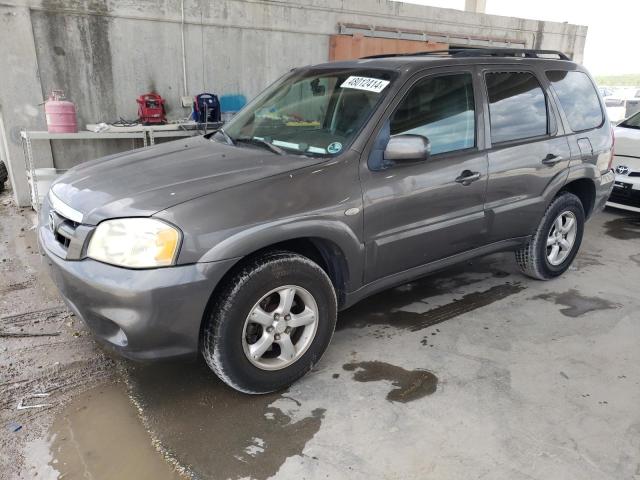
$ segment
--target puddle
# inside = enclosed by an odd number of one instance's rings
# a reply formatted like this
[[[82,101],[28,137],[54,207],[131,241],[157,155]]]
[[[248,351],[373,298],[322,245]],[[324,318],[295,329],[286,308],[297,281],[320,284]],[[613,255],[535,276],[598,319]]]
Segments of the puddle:
[[[385,293],[375,296],[371,301],[365,300],[360,304],[341,313],[338,323],[338,330],[349,328],[360,328],[364,326],[383,325],[406,329],[415,332],[443,322],[458,316],[486,306],[522,291],[525,287],[518,283],[504,283],[482,291],[469,293],[447,304],[433,308],[423,313],[417,313],[400,310],[392,311],[394,307],[399,308],[417,300],[425,298],[425,295],[434,295],[444,293],[437,288],[435,294],[433,290],[420,289],[419,294],[415,291],[408,293],[399,289],[395,289],[390,293]],[[401,302],[397,300],[389,305],[389,297],[403,297]],[[479,282],[484,279],[476,279],[472,283]],[[452,277],[451,281],[455,282],[457,277]],[[469,279],[462,278],[463,282]]]
[[[391,382],[394,388],[388,392],[386,397],[388,401],[406,403],[425,397],[432,394],[437,390],[438,378],[432,373],[425,370],[407,370],[401,367],[378,361],[364,361],[366,362],[348,363],[342,366],[344,370],[354,372],[353,379],[359,382],[373,382],[385,380]]]
[[[561,313],[566,316],[575,318],[592,311],[619,308],[619,305],[602,298],[596,297],[588,297],[581,295],[575,288],[563,293],[548,293],[539,295],[532,298],[547,300],[552,300],[558,305],[564,305],[565,307],[560,309]]]
[[[142,413],[146,426],[167,457],[196,477],[217,479],[240,478],[265,479],[275,474],[287,458],[301,454],[306,444],[319,430],[325,411],[321,408],[300,415],[304,406],[282,394],[248,395],[236,392],[219,381],[203,362],[134,366],[129,372],[130,390]],[[279,406],[286,404],[286,412],[271,405],[277,401]]]
[[[585,252],[580,251],[575,259],[574,265],[578,270],[589,267],[594,266],[601,266],[605,265],[601,261],[601,255]]]
[[[48,465],[59,472],[58,478],[71,479],[133,479],[152,478],[156,480],[173,480],[181,478],[153,447],[151,440],[144,428],[123,386],[115,384],[106,384],[92,389],[75,397],[56,418],[50,430],[51,440],[50,449],[53,459]]]
[[[461,264],[394,288],[383,291],[365,299],[341,314],[336,328],[349,328],[352,321],[357,323],[352,327],[359,327],[364,325],[357,321],[362,317],[366,317],[375,312],[387,312],[400,309],[411,303],[444,294],[455,293],[464,287],[483,282],[492,277],[497,278],[505,278],[511,274],[495,266],[504,263],[503,256],[490,256]],[[373,324],[379,324],[379,321],[373,321]]]
[[[608,221],[605,224],[606,234],[620,240],[640,239],[640,217],[623,217]]]

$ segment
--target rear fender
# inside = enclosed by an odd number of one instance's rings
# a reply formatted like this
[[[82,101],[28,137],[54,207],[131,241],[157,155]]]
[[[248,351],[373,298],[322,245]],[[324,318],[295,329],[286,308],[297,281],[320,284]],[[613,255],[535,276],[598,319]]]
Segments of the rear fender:
[[[565,183],[569,183],[576,180],[584,178],[590,179],[595,183],[601,176],[600,172],[596,165],[588,163],[582,163],[570,167],[568,176]]]
[[[542,192],[540,196],[529,199],[527,207],[528,226],[525,231],[531,234],[535,231],[547,207],[553,199],[566,183],[570,169],[563,169],[556,174],[549,182],[546,187]]]

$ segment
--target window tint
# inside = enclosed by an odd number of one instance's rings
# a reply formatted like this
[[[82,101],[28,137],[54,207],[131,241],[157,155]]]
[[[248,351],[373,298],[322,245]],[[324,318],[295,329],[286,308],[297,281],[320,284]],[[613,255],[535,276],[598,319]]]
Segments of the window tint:
[[[431,155],[469,148],[475,146],[475,124],[473,91],[471,74],[466,73],[426,78],[420,81],[413,87],[402,101],[393,115],[390,126],[392,135],[409,134],[417,134],[427,137],[431,144]]]
[[[546,98],[538,81],[531,73],[521,72],[486,73],[486,81],[489,100],[491,135],[492,143],[496,143],[544,135],[548,132]]]
[[[603,116],[598,96],[594,86],[587,75],[582,72],[552,71],[548,71],[546,74],[559,98],[560,102],[569,122],[570,127],[574,131],[580,131],[598,127],[603,122]]]

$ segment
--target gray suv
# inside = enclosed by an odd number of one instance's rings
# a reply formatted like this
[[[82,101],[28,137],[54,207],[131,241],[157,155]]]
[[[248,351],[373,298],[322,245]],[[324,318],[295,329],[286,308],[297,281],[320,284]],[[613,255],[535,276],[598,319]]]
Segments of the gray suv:
[[[39,240],[54,279],[71,309],[83,319],[98,339],[130,359],[152,359],[201,353],[212,370],[229,386],[246,393],[265,393],[286,387],[309,371],[326,349],[334,331],[338,312],[374,293],[480,255],[512,250],[524,274],[545,281],[565,273],[581,245],[585,220],[603,206],[612,189],[612,131],[594,83],[586,71],[559,52],[523,50],[454,50],[445,52],[377,57],[294,69],[264,91],[222,129],[212,133],[80,164],[54,183],[40,213]]]

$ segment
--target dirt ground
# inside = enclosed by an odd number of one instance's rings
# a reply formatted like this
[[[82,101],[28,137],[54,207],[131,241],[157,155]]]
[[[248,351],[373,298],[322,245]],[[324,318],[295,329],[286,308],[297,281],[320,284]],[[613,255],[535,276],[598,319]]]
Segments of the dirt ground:
[[[11,201],[11,195],[8,190],[0,195],[0,398],[2,429],[0,439],[0,477],[5,478],[33,478],[41,465],[25,465],[25,453],[30,451],[30,443],[35,441],[35,447],[46,438],[55,414],[80,392],[117,379],[115,364],[94,343],[84,325],[67,310],[41,264],[34,228],[35,214],[29,209],[17,209]]]
[[[340,314],[338,329],[327,353],[315,370],[287,391],[264,396],[246,396],[228,389],[200,362],[172,362],[137,364],[109,357],[93,340],[82,322],[67,311],[41,265],[33,230],[34,213],[13,207],[8,192],[0,195],[0,351],[0,477],[9,479],[240,478],[458,479],[463,478],[522,479],[640,479],[640,296],[640,218],[613,211],[601,213],[588,224],[581,252],[570,272],[553,282],[536,282],[518,274],[511,254],[494,255],[375,296]]]

